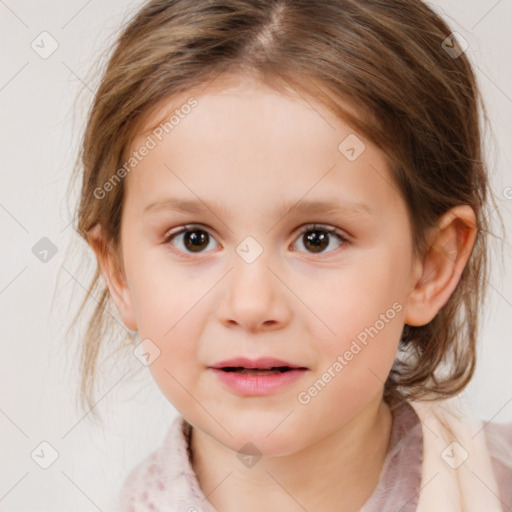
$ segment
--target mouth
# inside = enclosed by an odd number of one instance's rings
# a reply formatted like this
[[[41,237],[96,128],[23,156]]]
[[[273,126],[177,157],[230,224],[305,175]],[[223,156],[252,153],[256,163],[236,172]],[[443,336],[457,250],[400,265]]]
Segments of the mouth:
[[[284,373],[296,369],[306,369],[304,368],[293,368],[286,366],[273,367],[268,369],[256,368],[247,368],[239,366],[237,367],[231,367],[230,366],[226,367],[218,368],[225,372],[230,372],[242,374],[247,375],[269,375],[273,374]]]
[[[307,370],[308,368],[298,365],[296,365],[287,361],[270,357],[262,357],[255,359],[251,359],[244,357],[237,357],[225,360],[210,366],[210,368],[222,371],[228,373],[237,373],[245,375],[268,375],[284,373],[296,370]]]
[[[273,395],[295,384],[310,369],[278,359],[266,357],[253,360],[242,357],[223,361],[213,366],[208,367],[227,390],[240,396],[251,397]]]

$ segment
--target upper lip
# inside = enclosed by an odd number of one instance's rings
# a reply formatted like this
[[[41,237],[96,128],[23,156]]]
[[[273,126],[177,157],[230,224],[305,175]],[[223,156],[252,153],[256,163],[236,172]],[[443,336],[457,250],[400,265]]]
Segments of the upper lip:
[[[238,357],[227,360],[225,360],[210,366],[210,368],[216,368],[218,369],[226,367],[239,367],[255,369],[270,369],[274,367],[305,368],[305,367],[293,364],[289,362],[269,357],[261,357],[257,359],[251,359],[244,357]]]

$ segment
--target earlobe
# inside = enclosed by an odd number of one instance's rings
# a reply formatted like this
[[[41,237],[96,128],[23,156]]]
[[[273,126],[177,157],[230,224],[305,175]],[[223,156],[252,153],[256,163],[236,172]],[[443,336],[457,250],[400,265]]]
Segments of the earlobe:
[[[473,248],[476,238],[476,217],[471,207],[467,205],[460,205],[449,210],[440,220],[436,228],[429,235],[429,248],[423,258],[422,262],[417,264],[416,268],[417,272],[413,284],[413,288],[407,297],[404,321],[407,325],[416,326],[427,325],[447,302],[455,289],[459,281]]]
[[[131,295],[121,263],[117,259],[104,235],[100,224],[97,224],[87,232],[88,241],[95,254],[101,274],[107,286],[113,302],[123,322],[128,329],[133,330],[137,330],[137,325]]]

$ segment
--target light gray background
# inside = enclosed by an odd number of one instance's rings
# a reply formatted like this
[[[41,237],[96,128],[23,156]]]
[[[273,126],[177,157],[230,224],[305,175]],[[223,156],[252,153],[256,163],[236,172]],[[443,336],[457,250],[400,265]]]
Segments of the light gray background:
[[[91,66],[107,44],[115,38],[117,27],[141,2],[64,0],[47,2],[0,0],[0,99],[1,114],[0,135],[1,181],[0,196],[1,253],[0,272],[0,309],[2,317],[0,423],[1,434],[0,511],[110,511],[127,471],[160,444],[177,411],[165,400],[146,369],[132,380],[130,376],[141,364],[134,358],[129,367],[112,366],[104,375],[96,408],[105,418],[105,427],[96,426],[73,404],[79,379],[68,345],[76,344],[76,339],[65,339],[65,330],[85,292],[88,281],[78,272],[79,258],[65,254],[74,234],[69,220],[76,197],[66,198],[66,189],[85,116],[85,108],[71,109],[78,93],[82,90],[82,105],[90,101],[99,75],[91,75]],[[432,4],[469,43],[469,52],[485,95],[498,145],[489,147],[489,158],[496,171],[492,181],[508,231],[512,232],[512,182],[512,70],[511,49],[512,1],[451,0]],[[506,246],[504,270],[495,261],[476,375],[467,391],[468,400],[483,418],[501,422],[512,421],[512,263],[510,245]],[[60,46],[49,58],[43,60],[30,46],[43,30],[49,32]],[[58,459],[46,470],[40,468],[30,454],[45,440],[58,451]],[[57,254],[45,263],[36,258],[31,249],[43,237],[48,237],[57,248]]]

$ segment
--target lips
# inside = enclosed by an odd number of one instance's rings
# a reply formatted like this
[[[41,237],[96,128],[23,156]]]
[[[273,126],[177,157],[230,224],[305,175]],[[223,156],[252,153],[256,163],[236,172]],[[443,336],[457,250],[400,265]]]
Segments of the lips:
[[[298,382],[310,369],[287,361],[269,357],[263,357],[256,359],[249,359],[242,356],[228,360],[224,360],[207,368],[223,387],[236,395],[246,397],[261,397],[276,394],[289,388]]]
[[[283,373],[295,369],[307,369],[307,368],[279,359],[267,357],[262,357],[254,360],[243,357],[237,357],[214,364],[210,368],[218,369],[227,372],[234,372],[248,374],[254,374]]]

